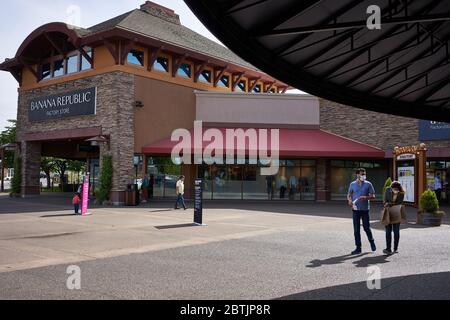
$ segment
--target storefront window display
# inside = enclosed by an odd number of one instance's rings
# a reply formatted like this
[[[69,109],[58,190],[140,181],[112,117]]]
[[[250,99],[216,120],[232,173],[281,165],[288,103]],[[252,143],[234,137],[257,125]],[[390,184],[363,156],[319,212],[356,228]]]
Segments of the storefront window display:
[[[373,185],[376,192],[376,200],[382,200],[382,192],[384,184],[389,175],[388,166],[387,161],[355,161],[333,160],[331,163],[331,200],[345,200],[347,196],[349,184],[356,179],[355,169],[360,168],[365,168],[367,172],[367,178]]]
[[[247,164],[234,166],[221,165],[209,166],[204,165],[199,168],[198,176],[204,180],[204,199],[233,199],[256,200],[315,200],[315,177],[316,173],[314,160],[280,160],[280,169],[277,175],[273,176],[269,176],[261,175],[261,166]]]
[[[154,180],[153,193],[154,197],[176,197],[176,183],[181,174],[181,166],[173,163],[171,157],[147,157],[147,172],[149,176],[153,175]]]

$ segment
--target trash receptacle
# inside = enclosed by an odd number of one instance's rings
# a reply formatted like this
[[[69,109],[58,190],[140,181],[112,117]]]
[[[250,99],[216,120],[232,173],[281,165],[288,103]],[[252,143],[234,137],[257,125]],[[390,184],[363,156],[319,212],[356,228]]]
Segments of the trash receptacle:
[[[128,187],[127,188],[125,192],[125,205],[128,206],[135,206],[137,205],[137,201],[135,187],[134,187],[135,185],[130,184],[126,186]]]

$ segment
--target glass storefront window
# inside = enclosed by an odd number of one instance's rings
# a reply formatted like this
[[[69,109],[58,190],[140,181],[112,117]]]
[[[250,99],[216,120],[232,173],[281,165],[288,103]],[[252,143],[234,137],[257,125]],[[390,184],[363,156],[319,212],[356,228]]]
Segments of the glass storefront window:
[[[173,164],[171,157],[147,157],[147,172],[149,176],[153,175],[155,181],[154,188],[154,197],[176,197],[176,183],[181,175],[181,166]]]
[[[243,183],[243,199],[253,199],[257,200],[262,199],[268,199],[267,177],[260,174],[261,167],[253,166],[246,166],[244,170]]]
[[[349,167],[344,168],[335,166],[332,166],[336,164],[341,164],[338,162],[332,161],[331,176],[331,200],[345,200],[347,196],[349,184],[356,179],[356,175],[355,171],[359,166],[362,163],[356,162],[357,166],[353,168]],[[385,182],[388,177],[388,171],[387,167],[384,163],[380,162],[374,162],[374,168],[366,168],[367,174],[367,180],[373,184],[376,194],[376,199],[381,200],[383,196],[382,193],[383,187]],[[352,161],[346,163],[352,164]],[[376,163],[379,166],[375,166]]]
[[[213,199],[242,199],[242,166],[213,166],[211,170],[214,187],[213,185]]]
[[[203,165],[198,167],[198,178],[202,179],[203,181],[203,199],[208,199],[208,200],[212,199],[213,190],[211,189],[213,188],[211,176],[210,167],[206,165]]]

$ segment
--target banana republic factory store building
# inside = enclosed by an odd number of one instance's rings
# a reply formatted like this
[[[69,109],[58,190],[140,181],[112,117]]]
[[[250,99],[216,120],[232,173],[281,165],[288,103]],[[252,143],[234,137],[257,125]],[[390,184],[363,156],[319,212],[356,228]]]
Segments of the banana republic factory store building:
[[[175,181],[180,174],[185,174],[187,199],[193,196],[193,180],[198,177],[205,180],[205,199],[267,199],[267,178],[261,175],[258,165],[206,165],[174,164],[169,156],[176,143],[170,140],[173,130],[181,128],[193,131],[194,121],[201,120],[205,130],[211,127],[223,132],[228,128],[280,129],[280,169],[273,182],[275,199],[308,200],[322,201],[344,199],[356,167],[366,167],[376,190],[380,190],[391,169],[391,157],[388,134],[382,139],[369,128],[361,128],[346,120],[358,118],[358,110],[306,95],[285,94],[290,87],[262,72],[238,57],[226,48],[181,25],[178,15],[172,10],[147,1],[140,8],[86,29],[55,23],[46,24],[35,30],[24,40],[15,57],[0,64],[0,70],[10,72],[19,83],[17,142],[22,161],[22,196],[39,195],[40,157],[54,157],[86,161],[95,191],[102,168],[102,155],[111,155],[113,163],[113,186],[110,200],[115,204],[124,204],[126,186],[147,173],[155,178],[154,197],[175,197]],[[402,119],[412,127],[412,136],[419,131],[415,120]],[[400,121],[390,116],[386,123]],[[413,143],[419,138],[413,137],[406,141]],[[362,121],[374,122],[373,117]]]

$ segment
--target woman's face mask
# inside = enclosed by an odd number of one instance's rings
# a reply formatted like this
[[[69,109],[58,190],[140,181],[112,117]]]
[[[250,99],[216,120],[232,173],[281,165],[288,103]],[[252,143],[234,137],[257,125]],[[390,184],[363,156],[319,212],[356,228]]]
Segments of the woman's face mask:
[[[392,189],[394,193],[398,193],[400,191],[398,189],[394,188]]]

